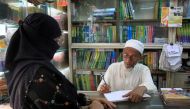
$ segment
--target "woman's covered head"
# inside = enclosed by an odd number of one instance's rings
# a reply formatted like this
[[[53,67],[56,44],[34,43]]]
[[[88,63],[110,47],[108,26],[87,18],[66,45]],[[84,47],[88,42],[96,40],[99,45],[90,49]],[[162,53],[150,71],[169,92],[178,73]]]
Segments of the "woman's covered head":
[[[19,26],[18,30],[14,33],[10,41],[7,52],[6,57],[6,63],[5,61],[6,66],[10,66],[18,62],[18,61],[27,60],[43,60],[50,61],[53,57],[54,54],[59,47],[55,39],[56,39],[61,36],[61,30],[56,20],[50,16],[42,13],[34,13],[29,15],[24,19],[24,21],[19,21]]]
[[[44,37],[52,39],[59,37],[61,35],[61,31],[58,24],[56,20],[50,16],[42,13],[33,13],[35,14],[31,14],[29,15],[25,18],[24,23],[31,27],[34,30],[41,36],[39,37]]]

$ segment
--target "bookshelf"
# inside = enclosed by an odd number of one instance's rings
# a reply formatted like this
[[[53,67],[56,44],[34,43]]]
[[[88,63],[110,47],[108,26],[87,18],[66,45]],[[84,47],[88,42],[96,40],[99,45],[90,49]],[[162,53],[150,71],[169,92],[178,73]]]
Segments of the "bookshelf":
[[[107,68],[105,66],[109,65],[114,62],[120,61],[122,60],[121,53],[125,43],[126,39],[134,38],[140,40],[144,42],[145,48],[145,54],[150,52],[148,57],[151,57],[151,55],[156,55],[152,57],[158,57],[162,49],[163,43],[169,43],[175,41],[175,35],[172,31],[176,32],[176,29],[165,27],[160,23],[160,7],[167,5],[167,1],[162,1],[162,6],[160,6],[161,2],[160,0],[114,0],[111,2],[108,0],[99,1],[99,0],[94,1],[92,0],[80,0],[82,1],[74,0],[68,0],[68,16],[69,56],[69,63],[73,79],[73,83],[76,85],[79,90],[88,90],[92,91],[92,90],[96,89],[97,82],[101,81],[100,74],[105,72]],[[152,69],[152,74],[155,84],[159,87],[168,87],[170,78],[170,73],[158,70],[158,64],[156,69]],[[92,75],[94,75],[94,79],[95,83],[91,86],[95,87],[95,88],[89,89],[90,85],[92,81]],[[110,54],[116,58],[111,58],[109,63],[106,61]],[[133,7],[134,12],[130,11]],[[189,45],[187,43],[186,47],[187,49]],[[105,59],[106,60],[100,61],[97,60]],[[109,9],[113,11],[105,11]],[[100,12],[99,16],[96,12]],[[109,12],[109,16],[105,15]],[[87,78],[86,75],[91,75]],[[155,53],[150,54],[154,51]],[[82,86],[86,84],[83,88]],[[102,64],[104,67],[101,67]],[[157,38],[155,42],[155,38]],[[96,76],[99,75],[99,77]]]

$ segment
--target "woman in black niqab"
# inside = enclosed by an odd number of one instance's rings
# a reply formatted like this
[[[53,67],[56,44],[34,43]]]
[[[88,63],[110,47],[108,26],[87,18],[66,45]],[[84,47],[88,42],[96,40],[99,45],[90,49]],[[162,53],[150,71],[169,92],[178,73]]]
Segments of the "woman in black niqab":
[[[50,62],[54,54],[59,47],[55,39],[61,36],[61,31],[57,22],[51,17],[45,14],[39,13],[35,13],[27,16],[24,21],[20,21],[18,30],[14,34],[11,39],[7,51],[6,56],[5,67],[9,72],[6,76],[7,79],[8,89],[10,97],[10,103],[13,109],[36,109],[41,108],[52,109],[56,108],[57,109],[61,108],[64,109],[78,109],[77,102],[77,94],[75,88]],[[51,81],[53,83],[47,83]]]

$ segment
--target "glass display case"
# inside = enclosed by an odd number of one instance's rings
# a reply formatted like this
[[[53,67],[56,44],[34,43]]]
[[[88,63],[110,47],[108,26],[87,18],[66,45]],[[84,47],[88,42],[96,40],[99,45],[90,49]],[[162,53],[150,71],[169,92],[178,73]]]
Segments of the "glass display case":
[[[60,48],[55,55],[55,58],[58,54],[58,57],[62,56],[57,63],[52,61],[55,66],[62,72],[63,68],[68,68],[68,61],[65,59],[68,59],[68,45],[67,40],[68,42],[67,29],[67,5],[67,1],[65,0],[50,0],[37,6],[36,6],[26,1],[28,0],[0,0],[0,103],[4,102],[4,95],[8,96],[7,95],[6,90],[2,90],[7,87],[6,86],[4,75],[6,71],[4,67],[6,50],[10,40],[12,36],[18,28],[18,24],[19,20],[24,20],[24,19],[28,14],[35,13],[44,13],[49,15],[56,19],[63,33],[61,37],[62,43],[60,44],[61,46]]]

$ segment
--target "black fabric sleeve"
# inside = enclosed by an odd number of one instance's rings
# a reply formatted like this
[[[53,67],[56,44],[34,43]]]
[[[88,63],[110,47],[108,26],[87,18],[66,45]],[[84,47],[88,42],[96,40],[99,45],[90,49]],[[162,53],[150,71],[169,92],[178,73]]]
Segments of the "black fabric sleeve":
[[[26,103],[31,105],[33,105],[28,107],[34,107],[30,109],[79,109],[78,103],[76,101],[75,103],[74,95],[72,96],[67,88],[71,86],[66,86],[67,84],[62,83],[62,79],[61,81],[59,77],[56,77],[56,74],[45,68],[40,68],[37,72],[33,80],[30,85],[27,95],[27,99],[29,103]]]

